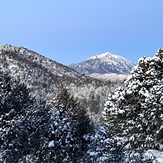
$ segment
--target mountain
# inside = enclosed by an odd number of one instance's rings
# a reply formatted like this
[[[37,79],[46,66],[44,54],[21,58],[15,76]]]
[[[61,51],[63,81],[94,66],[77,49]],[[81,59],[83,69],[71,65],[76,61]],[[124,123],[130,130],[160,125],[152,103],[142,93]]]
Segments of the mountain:
[[[70,68],[57,62],[47,58],[35,52],[23,47],[17,47],[9,45],[2,45],[0,48],[0,69],[11,76],[13,78],[21,82],[21,83],[25,83],[30,90],[31,94],[36,97],[43,98],[49,103],[53,103],[54,100],[58,93],[65,89],[84,107],[86,108],[91,117],[96,119],[95,116],[98,116],[99,111],[102,110],[103,104],[109,92],[114,88],[115,84],[110,82],[103,82],[89,77],[81,74]]]
[[[69,67],[79,72],[95,78],[105,80],[110,80],[114,81],[119,80],[124,80],[130,73],[130,72],[132,69],[136,64],[130,61],[123,57],[113,54],[109,53],[111,52],[105,52],[107,53],[102,53],[102,54],[91,57],[85,61],[75,64],[71,64]]]

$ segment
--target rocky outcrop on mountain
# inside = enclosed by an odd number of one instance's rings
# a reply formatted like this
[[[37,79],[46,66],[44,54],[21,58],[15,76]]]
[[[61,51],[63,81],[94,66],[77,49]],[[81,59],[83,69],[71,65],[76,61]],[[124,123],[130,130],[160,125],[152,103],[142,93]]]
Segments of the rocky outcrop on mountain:
[[[132,71],[131,77],[124,83],[124,87],[116,89],[115,93],[110,95],[108,100],[105,105],[103,115],[105,122],[114,138],[118,141],[120,148],[124,150],[124,152],[128,154],[129,157],[134,157],[139,162],[146,162],[150,160],[153,162],[155,159],[156,163],[158,161],[155,157],[155,153],[151,153],[150,157],[147,157],[150,155],[144,154],[148,151],[156,151],[161,153],[163,150],[163,87],[163,49],[160,49],[153,58],[148,58],[144,57],[139,59],[138,64]]]
[[[109,80],[113,81],[124,80],[130,73],[130,72],[135,65],[136,64],[120,56],[107,52],[105,53],[91,57],[85,61],[75,64],[71,64],[69,67],[79,72],[92,77],[103,80]]]

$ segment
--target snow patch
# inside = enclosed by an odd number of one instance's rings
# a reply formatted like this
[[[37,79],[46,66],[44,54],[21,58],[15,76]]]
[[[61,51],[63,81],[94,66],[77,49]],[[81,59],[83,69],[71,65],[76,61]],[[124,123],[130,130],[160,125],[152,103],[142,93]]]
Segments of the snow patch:
[[[144,154],[144,156],[145,158],[154,160],[153,163],[163,163],[163,152],[161,152],[157,150],[154,150],[151,149],[147,150]]]
[[[53,140],[49,142],[48,147],[54,147],[54,140]]]

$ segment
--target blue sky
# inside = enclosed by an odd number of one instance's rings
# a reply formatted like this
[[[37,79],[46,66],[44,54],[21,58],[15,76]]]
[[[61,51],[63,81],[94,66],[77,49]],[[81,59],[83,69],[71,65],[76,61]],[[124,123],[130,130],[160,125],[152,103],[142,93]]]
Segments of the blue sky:
[[[153,56],[156,51],[163,46],[163,0],[86,0],[48,0],[44,1],[36,0],[30,0],[26,1],[20,0],[7,0],[1,1],[0,18],[0,44],[11,44],[17,46],[23,46],[31,50],[33,50],[43,55],[66,65],[82,61],[94,55],[102,53],[107,51],[127,58],[135,62],[142,56]]]

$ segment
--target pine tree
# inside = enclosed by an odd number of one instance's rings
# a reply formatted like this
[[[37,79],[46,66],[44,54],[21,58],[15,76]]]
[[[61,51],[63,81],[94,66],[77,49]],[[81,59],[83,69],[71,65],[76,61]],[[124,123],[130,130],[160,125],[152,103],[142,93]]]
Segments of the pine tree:
[[[47,123],[49,119],[48,108],[46,108],[45,103],[41,101],[37,100],[33,98],[29,95],[29,91],[25,85],[13,80],[7,75],[1,75],[0,82],[0,110],[1,115],[0,120],[0,143],[3,157],[3,161],[7,163],[12,163],[10,162],[16,163],[20,161],[25,162],[27,155],[33,155],[39,158],[39,154],[44,143],[45,137],[46,139],[45,133],[47,133]]]
[[[62,89],[58,95],[53,102],[54,107],[51,113],[50,125],[49,140],[48,146],[44,152],[45,152],[43,158],[44,162],[72,162],[77,163],[75,162],[80,162],[80,160],[84,155],[87,149],[87,145],[88,143],[84,138],[84,136],[92,131],[92,126],[89,118],[84,109],[82,109],[68,92],[66,89]]]
[[[162,126],[163,122],[163,51],[161,48],[153,58],[148,58],[144,57],[138,60],[138,64],[132,71],[132,76],[124,83],[124,87],[121,87],[115,90],[114,94],[110,95],[108,100],[105,105],[103,115],[105,122],[109,128],[109,130],[118,142],[120,147],[127,153],[136,153],[140,156],[146,150],[151,149],[162,150],[161,147],[163,143],[163,130]]]
[[[88,163],[86,162],[91,163],[97,162],[102,163],[109,163],[107,162],[114,163],[120,163],[123,157],[123,152],[118,149],[116,141],[112,138],[111,134],[109,133],[107,129],[104,125],[101,124],[95,127],[93,132],[86,135],[85,134],[85,139],[89,142],[86,154],[84,156],[82,161]]]

